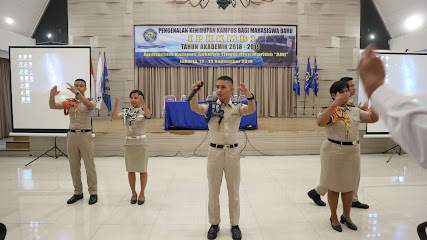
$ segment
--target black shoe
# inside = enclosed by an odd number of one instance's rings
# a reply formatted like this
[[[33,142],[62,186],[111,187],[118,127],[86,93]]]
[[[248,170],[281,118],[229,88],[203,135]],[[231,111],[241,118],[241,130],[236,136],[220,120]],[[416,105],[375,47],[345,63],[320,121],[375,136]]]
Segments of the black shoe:
[[[90,205],[92,205],[96,203],[98,199],[98,198],[97,194],[93,194],[95,195],[90,195],[89,204]]]
[[[71,204],[74,203],[79,200],[83,198],[83,193],[79,195],[74,194],[67,202],[67,204]]]
[[[137,196],[136,199],[132,199],[131,197],[130,203],[132,204],[136,204],[137,202]]]
[[[353,230],[357,230],[357,226],[353,223],[348,222],[342,214],[340,222],[347,225],[348,228]]]
[[[145,198],[144,196],[144,200],[139,200],[138,198],[138,205],[140,205],[144,204],[145,200]]]
[[[342,232],[342,228],[340,224],[335,226],[333,224],[332,226],[332,221],[330,217],[330,219],[331,225],[333,229],[339,232]]]
[[[326,203],[321,200],[320,195],[314,190],[316,189],[313,189],[311,190],[307,193],[310,198],[319,206],[326,206]]]
[[[207,234],[207,238],[213,240],[211,239],[215,239],[217,236],[217,234],[219,231],[220,230],[219,225],[211,225],[211,226]]]
[[[242,238],[242,234],[240,230],[238,225],[234,226],[232,226],[230,230],[231,230],[232,235],[232,239],[235,240],[241,240]]]
[[[369,205],[362,203],[358,201],[354,202],[352,202],[352,207],[364,209],[368,209],[369,207]]]

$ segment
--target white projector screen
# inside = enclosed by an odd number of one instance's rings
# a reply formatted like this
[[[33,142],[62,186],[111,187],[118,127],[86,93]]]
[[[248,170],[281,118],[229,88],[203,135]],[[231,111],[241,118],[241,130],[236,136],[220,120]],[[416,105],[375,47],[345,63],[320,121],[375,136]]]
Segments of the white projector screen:
[[[402,94],[415,103],[423,105],[427,107],[427,54],[421,53],[403,53],[381,52],[376,55],[381,58],[386,72],[385,84],[389,85],[393,89],[399,93]],[[388,134],[389,131],[384,122],[380,119],[377,123],[367,125],[366,134]],[[359,79],[359,102],[366,102],[368,98],[364,89],[361,79]]]
[[[85,93],[85,97],[90,97],[91,91],[90,67],[91,51],[91,47],[85,47],[63,46],[57,47],[33,46],[29,47],[21,46],[9,47],[9,54],[11,74],[11,92],[12,114],[13,132],[44,133],[49,133],[66,132],[69,127],[69,116],[65,116],[63,110],[49,109],[49,103],[50,89],[56,84],[60,93],[55,98],[58,103],[75,96],[67,87],[66,82],[73,84],[75,79],[81,78],[86,81],[87,89]]]

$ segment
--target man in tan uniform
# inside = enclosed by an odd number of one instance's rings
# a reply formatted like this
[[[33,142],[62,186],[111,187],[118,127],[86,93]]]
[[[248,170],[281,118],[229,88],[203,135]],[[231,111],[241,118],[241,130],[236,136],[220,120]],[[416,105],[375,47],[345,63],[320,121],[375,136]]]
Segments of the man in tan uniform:
[[[322,206],[326,206],[326,203],[322,201],[320,195],[324,196],[328,191],[327,187],[322,186],[319,184],[316,188],[309,191],[308,195],[317,205]],[[350,100],[347,102],[347,106],[355,106],[352,99],[352,96],[354,96],[356,92],[356,86],[353,80],[353,78],[349,77],[344,77],[339,80],[345,82],[349,85]],[[359,184],[358,184],[357,188],[353,191],[353,196],[352,207],[354,207],[364,209],[368,209],[369,205],[362,203],[358,200],[358,192]],[[364,111],[369,111],[368,107],[368,103],[366,102],[365,104],[361,105],[361,103],[359,103],[358,108]],[[359,182],[360,184],[360,175],[359,177]]]
[[[59,94],[56,85],[51,89],[49,103],[50,109],[64,109],[64,114],[69,114],[70,118],[70,123],[69,130],[67,134],[67,148],[69,156],[70,169],[74,187],[74,195],[66,203],[71,204],[83,198],[83,189],[80,170],[81,166],[81,158],[83,158],[86,171],[88,188],[90,196],[89,203],[91,205],[96,203],[98,199],[97,192],[97,179],[94,158],[94,146],[92,137],[91,122],[91,115],[95,105],[95,101],[85,97],[84,93],[87,89],[85,80],[81,79],[77,79],[74,83],[74,86],[68,83],[69,87],[68,89],[75,94],[75,99],[59,103],[55,103],[55,96]]]
[[[209,193],[208,209],[209,219],[211,226],[207,234],[207,239],[215,239],[219,230],[220,216],[220,208],[219,197],[223,174],[225,173],[229,199],[229,210],[232,238],[236,240],[242,239],[242,235],[238,225],[240,214],[239,188],[240,182],[240,158],[238,144],[238,133],[241,117],[256,112],[256,107],[254,101],[254,95],[249,92],[244,83],[240,83],[239,90],[248,98],[248,105],[244,105],[240,103],[232,103],[231,97],[234,90],[233,85],[233,80],[227,76],[218,77],[216,84],[216,93],[218,100],[214,103],[199,105],[196,96],[190,102],[192,111],[206,116],[208,123],[211,143],[208,153],[207,170]],[[202,83],[199,81],[192,85],[192,90],[196,90]]]

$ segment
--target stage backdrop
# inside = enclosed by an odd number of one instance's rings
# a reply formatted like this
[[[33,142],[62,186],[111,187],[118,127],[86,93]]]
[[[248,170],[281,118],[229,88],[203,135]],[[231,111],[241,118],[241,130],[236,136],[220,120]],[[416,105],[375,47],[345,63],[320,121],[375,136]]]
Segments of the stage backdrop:
[[[181,26],[135,26],[134,30],[135,42],[134,40],[135,58],[135,63],[137,67],[294,67],[296,58],[296,26],[269,26],[247,25],[183,25]]]

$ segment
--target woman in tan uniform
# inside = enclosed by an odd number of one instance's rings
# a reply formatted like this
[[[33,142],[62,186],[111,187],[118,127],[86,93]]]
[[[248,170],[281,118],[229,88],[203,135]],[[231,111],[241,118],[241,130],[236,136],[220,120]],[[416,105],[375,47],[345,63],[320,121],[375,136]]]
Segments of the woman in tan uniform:
[[[351,230],[357,230],[357,226],[353,222],[350,216],[350,211],[352,203],[353,190],[357,188],[359,179],[360,169],[360,157],[359,134],[358,126],[361,122],[368,123],[373,123],[378,121],[378,116],[374,111],[367,112],[355,107],[347,106],[346,104],[350,96],[348,83],[341,81],[337,81],[331,86],[330,91],[331,96],[334,101],[329,107],[325,109],[318,115],[317,122],[318,126],[325,127],[325,131],[327,138],[322,144],[320,156],[322,165],[321,169],[320,184],[328,189],[328,201],[331,212],[331,216],[330,220],[332,228],[341,233],[342,229],[336,212],[338,203],[339,193],[341,193],[343,208],[343,213],[341,216],[340,222],[346,224]]]
[[[147,171],[147,167],[149,152],[148,145],[145,133],[146,120],[151,118],[151,110],[146,106],[143,93],[138,90],[134,90],[129,94],[130,100],[131,108],[124,108],[122,113],[118,113],[118,108],[120,101],[119,97],[116,98],[115,106],[113,112],[112,118],[115,120],[123,119],[123,122],[127,129],[125,145],[125,160],[126,170],[128,173],[129,184],[132,191],[131,204],[138,202],[138,205],[142,205],[145,201],[145,190],[148,176]],[[138,199],[135,187],[136,177],[135,172],[140,172],[141,191]]]

